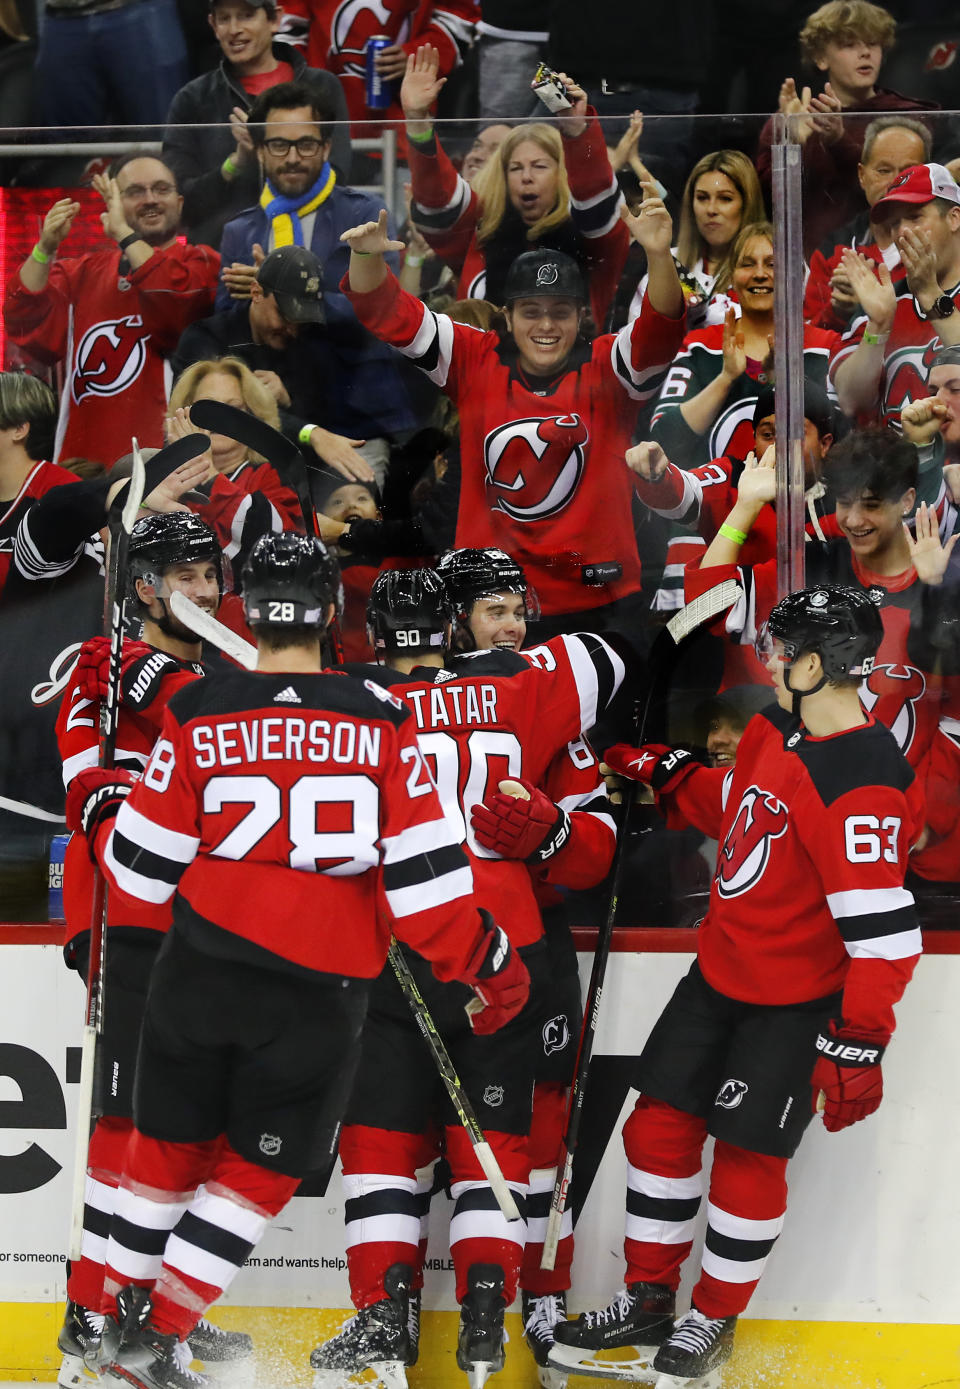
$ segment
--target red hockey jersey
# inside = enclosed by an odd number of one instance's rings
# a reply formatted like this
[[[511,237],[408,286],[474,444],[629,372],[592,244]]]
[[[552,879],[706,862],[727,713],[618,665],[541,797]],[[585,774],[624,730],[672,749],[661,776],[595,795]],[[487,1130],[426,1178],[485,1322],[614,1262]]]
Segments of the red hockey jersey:
[[[629,236],[619,214],[622,196],[608,159],[604,135],[595,111],[590,107],[588,125],[581,135],[563,142],[569,188],[571,224],[583,239],[593,318],[598,327],[605,324],[629,249]],[[455,169],[437,139],[426,147],[410,141],[408,153],[412,183],[414,221],[437,254],[459,272],[458,298],[499,299],[487,288],[485,250],[475,239],[482,208],[475,191]]]
[[[12,563],[16,566],[25,577],[30,577],[34,574],[36,567],[28,545],[21,541],[22,551],[14,560],[17,536],[22,520],[39,498],[52,488],[76,482],[76,476],[54,464],[40,461],[36,463],[22,484],[16,496],[4,504],[0,520],[0,598],[3,593]]]
[[[640,408],[653,397],[683,333],[683,321],[664,318],[645,301],[641,315],[617,334],[598,337],[592,345],[574,349],[567,369],[543,394],[530,388],[516,369],[509,345],[495,332],[484,332],[430,311],[389,276],[373,293],[355,294],[342,282],[362,324],[398,348],[452,398],[460,413],[461,479],[455,543],[457,547],[499,546],[522,564],[546,614],[579,612],[639,590],[641,570],[631,513],[632,476],[623,461]],[[611,560],[622,565],[622,575],[599,587],[584,582],[584,567]]]
[[[372,979],[386,962],[390,930],[431,961],[439,978],[458,977],[480,940],[481,922],[472,901],[471,869],[446,819],[417,743],[414,721],[402,703],[377,686],[335,674],[237,672],[182,689],[166,706],[162,733],[142,779],[122,806],[113,827],[102,830],[96,846],[111,884],[147,903],[173,903],[174,928],[208,950],[247,959],[252,946],[270,952],[289,967]]]
[[[176,244],[164,250],[156,250],[141,267],[120,275],[121,254],[114,248],[52,263],[47,288],[34,295],[23,286],[17,270],[7,285],[3,313],[9,336],[43,362],[64,363],[65,376],[55,458],[85,457],[111,466],[129,450],[133,420],[140,445],[163,447],[163,420],[170,382],[165,360],[188,325],[212,312],[220,263],[218,254],[209,247]]]
[[[697,768],[664,798],[674,814],[720,842],[708,912],[698,932],[698,959],[706,981],[721,993],[753,1004],[784,1005],[816,999],[843,989],[843,1021],[854,1030],[893,1032],[894,1010],[923,947],[912,895],[903,887],[908,855],[924,821],[924,807],[917,780],[887,731],[870,716],[866,725],[827,738],[812,738],[795,717],[775,707],[753,716],[738,747],[736,767],[728,771]]]

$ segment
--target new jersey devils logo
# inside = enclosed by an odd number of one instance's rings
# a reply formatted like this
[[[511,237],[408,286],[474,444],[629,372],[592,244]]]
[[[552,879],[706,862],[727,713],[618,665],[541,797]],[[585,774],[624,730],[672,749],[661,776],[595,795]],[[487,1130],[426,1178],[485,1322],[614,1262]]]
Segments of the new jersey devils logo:
[[[884,401],[885,418],[899,424],[899,416],[901,409],[914,400],[926,397],[929,391],[926,385],[927,376],[935,354],[944,345],[935,335],[926,345],[916,344],[902,346],[889,354],[884,365],[885,386]]]
[[[564,416],[516,420],[495,429],[486,436],[483,447],[487,477],[486,492],[491,509],[500,509],[517,522],[541,521],[556,514],[569,504],[580,482],[585,464],[585,447],[589,438],[587,427],[578,414]]]
[[[934,45],[929,52],[925,65],[925,70],[929,71],[942,70],[949,68],[955,60],[958,46],[957,41],[943,40]]]
[[[78,404],[87,396],[113,396],[127,389],[139,376],[146,362],[146,343],[150,334],[144,334],[141,315],[132,315],[121,319],[98,322],[86,331],[78,345],[71,385],[72,398]]]
[[[860,687],[860,696],[865,708],[872,712],[875,718],[892,732],[902,752],[907,753],[912,744],[917,729],[917,705],[925,693],[926,683],[924,675],[911,665],[876,665],[868,678]]]
[[[408,0],[344,0],[335,10],[330,26],[331,54],[364,54],[366,42],[372,36],[384,34],[390,35],[395,43],[404,43],[409,35],[411,5]],[[345,64],[344,72],[356,76],[365,76],[365,61]]]
[[[716,879],[718,890],[725,898],[743,894],[757,883],[766,870],[773,840],[783,835],[787,829],[788,815],[786,806],[773,794],[752,785],[744,791],[735,817],[718,856]]]

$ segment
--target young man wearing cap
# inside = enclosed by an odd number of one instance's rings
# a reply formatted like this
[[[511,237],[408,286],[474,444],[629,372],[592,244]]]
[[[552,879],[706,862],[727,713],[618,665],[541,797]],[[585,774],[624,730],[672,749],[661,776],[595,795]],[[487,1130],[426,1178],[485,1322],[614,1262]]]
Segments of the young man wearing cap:
[[[349,175],[351,152],[346,101],[340,82],[331,72],[309,67],[300,52],[290,44],[274,42],[284,13],[272,0],[209,0],[209,23],[224,55],[218,67],[191,80],[176,93],[169,108],[163,153],[177,175],[184,197],[184,220],[191,241],[219,247],[224,224],[257,199],[261,187],[258,162],[247,127],[248,110],[256,97],[269,87],[290,81],[307,82],[335,120],[330,160],[343,179]]]
[[[960,188],[943,165],[929,163],[906,169],[873,208],[873,220],[888,225],[906,270],[906,280],[896,288],[886,265],[872,267],[848,250],[840,261],[863,310],[852,322],[832,360],[830,371],[842,408],[849,414],[877,413],[883,423],[898,426],[900,409],[910,400],[924,393],[928,355],[940,345],[960,345],[960,313],[956,312],[960,288]]]

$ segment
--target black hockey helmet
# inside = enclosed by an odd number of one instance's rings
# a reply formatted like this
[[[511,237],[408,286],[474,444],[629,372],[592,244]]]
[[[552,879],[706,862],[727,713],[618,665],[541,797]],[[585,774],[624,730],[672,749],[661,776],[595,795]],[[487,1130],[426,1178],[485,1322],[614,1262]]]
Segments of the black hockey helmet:
[[[208,560],[215,563],[221,597],[224,589],[223,558],[216,534],[206,523],[192,512],[150,514],[140,518],[135,524],[130,536],[128,555],[129,592],[136,599],[135,581],[140,579],[158,589],[165,570],[174,565]]]
[[[366,614],[368,638],[378,657],[388,650],[407,654],[444,652],[448,649],[450,628],[453,620],[452,609],[444,582],[436,570],[427,568],[386,570],[378,575],[371,589]]]
[[[504,301],[508,304],[519,298],[547,296],[569,298],[585,304],[587,298],[586,285],[576,260],[566,253],[547,249],[536,249],[522,253],[513,260],[507,271],[504,290]]]
[[[338,563],[319,539],[292,532],[271,533],[260,536],[256,542],[243,569],[243,592],[246,617],[250,625],[288,627],[292,626],[325,627],[328,606],[332,603],[338,616],[342,609],[342,588]]]
[[[849,586],[825,585],[790,593],[775,605],[766,624],[767,636],[782,643],[784,665],[789,668],[803,653],[814,652],[820,656],[824,677],[817,686],[801,695],[815,693],[823,684],[861,678],[870,674],[883,636],[883,627],[878,605],[866,590]],[[787,688],[791,689],[788,670],[784,677]],[[795,713],[798,699],[794,690]]]

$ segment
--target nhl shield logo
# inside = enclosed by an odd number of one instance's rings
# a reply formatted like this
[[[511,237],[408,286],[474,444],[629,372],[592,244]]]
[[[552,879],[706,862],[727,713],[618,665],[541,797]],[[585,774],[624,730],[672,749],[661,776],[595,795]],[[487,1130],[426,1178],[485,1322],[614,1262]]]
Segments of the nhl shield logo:
[[[728,1109],[734,1109],[740,1105],[749,1088],[745,1082],[733,1078],[725,1080],[717,1095],[715,1102],[718,1106]]]
[[[259,1149],[265,1156],[272,1157],[279,1154],[282,1142],[280,1136],[263,1133],[259,1141]]]
[[[542,1031],[542,1037],[545,1056],[549,1056],[566,1048],[570,1039],[570,1032],[566,1014],[559,1014],[552,1018],[544,1024]]]
[[[493,1108],[500,1107],[504,1100],[505,1093],[503,1085],[488,1085],[483,1094],[483,1103],[489,1107]]]

